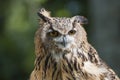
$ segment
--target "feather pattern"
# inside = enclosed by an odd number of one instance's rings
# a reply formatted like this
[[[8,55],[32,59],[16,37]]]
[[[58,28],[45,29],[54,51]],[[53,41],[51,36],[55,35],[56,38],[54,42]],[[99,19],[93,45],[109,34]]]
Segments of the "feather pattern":
[[[39,16],[43,16],[40,18],[44,18],[43,20],[45,21],[37,31],[35,37],[35,50],[36,56],[35,63],[35,67],[32,73],[31,72],[30,80],[120,80],[113,70],[109,67],[108,67],[106,63],[102,61],[102,60],[99,56],[96,50],[88,43],[85,30],[84,29],[81,24],[85,24],[84,23],[84,20],[80,20],[81,19],[86,19],[82,17],[82,18],[77,16],[77,22],[74,20],[76,20],[76,16],[75,16],[71,18],[62,18],[50,17],[44,15],[44,12],[38,12],[42,14]],[[41,11],[45,11],[46,12],[45,10],[41,10]],[[63,44],[64,42],[64,46]]]

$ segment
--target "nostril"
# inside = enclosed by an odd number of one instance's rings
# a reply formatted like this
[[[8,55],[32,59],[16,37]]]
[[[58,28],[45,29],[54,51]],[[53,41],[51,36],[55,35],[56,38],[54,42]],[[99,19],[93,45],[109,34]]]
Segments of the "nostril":
[[[63,37],[66,37],[66,35],[63,35]]]

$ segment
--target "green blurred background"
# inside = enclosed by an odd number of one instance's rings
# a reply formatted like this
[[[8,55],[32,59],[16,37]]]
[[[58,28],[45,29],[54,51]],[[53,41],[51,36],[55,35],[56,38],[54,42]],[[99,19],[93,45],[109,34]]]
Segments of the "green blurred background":
[[[48,10],[51,11],[52,16],[56,16],[63,17],[63,16],[70,17],[77,15],[82,15],[88,18],[89,22],[89,24],[85,26],[85,28],[88,34],[88,39],[91,44],[96,48],[103,60],[105,60],[108,64],[110,66],[114,69],[116,73],[120,76],[120,9],[120,0],[106,0],[108,1],[102,0],[0,0],[0,80],[28,80],[30,74],[34,67],[34,61],[35,57],[34,52],[34,35],[39,25],[38,24],[38,18],[37,14],[36,14],[39,9],[40,8],[44,7]]]

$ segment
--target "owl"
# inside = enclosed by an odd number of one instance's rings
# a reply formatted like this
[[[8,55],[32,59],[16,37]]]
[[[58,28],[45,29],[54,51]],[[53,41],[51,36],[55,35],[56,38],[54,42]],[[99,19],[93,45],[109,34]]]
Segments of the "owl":
[[[87,20],[85,17],[81,16],[75,16],[70,18],[62,17],[52,17],[50,16],[50,12],[45,10],[43,7],[38,13],[38,15],[40,18],[39,22],[40,26],[37,31],[35,35],[35,53],[36,57],[35,61],[35,65],[34,69],[31,74],[30,79],[31,80],[120,80],[119,78],[111,68],[107,66],[107,65],[99,56],[97,52],[89,43],[87,39],[87,34],[84,28],[83,27],[84,24],[87,24]]]

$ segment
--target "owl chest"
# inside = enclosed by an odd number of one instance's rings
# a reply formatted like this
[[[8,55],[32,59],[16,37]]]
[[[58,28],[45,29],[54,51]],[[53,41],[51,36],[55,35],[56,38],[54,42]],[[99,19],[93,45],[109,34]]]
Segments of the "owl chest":
[[[41,66],[42,78],[44,78],[46,80],[78,80],[82,79],[80,80],[84,79],[82,80],[86,79],[82,76],[86,75],[84,73],[84,71],[82,71],[82,60],[75,56],[75,54],[73,57],[72,52],[71,54],[61,55],[57,56],[59,55],[54,55],[54,56],[50,54],[51,55],[46,56],[45,60],[44,58],[43,61],[41,63],[42,68]]]
[[[107,70],[103,70],[100,68],[96,67],[93,63],[89,61],[87,56],[85,55],[83,54],[85,53],[81,53],[79,52],[81,51],[67,54],[62,53],[58,54],[49,54],[42,58],[38,59],[36,67],[38,67],[37,70],[38,68],[37,72],[38,70],[37,74],[37,78],[38,76],[40,80],[95,80],[93,79],[98,80],[102,80],[99,77],[99,73],[101,76],[101,73],[105,73],[101,71],[105,71]]]

